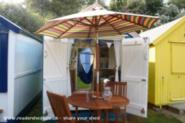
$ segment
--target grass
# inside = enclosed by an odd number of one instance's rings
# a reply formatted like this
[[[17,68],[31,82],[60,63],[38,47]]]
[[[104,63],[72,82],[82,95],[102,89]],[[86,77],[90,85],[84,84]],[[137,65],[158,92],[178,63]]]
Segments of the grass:
[[[149,109],[148,112],[148,116],[147,118],[143,118],[135,116],[128,115],[128,122],[131,123],[182,123],[182,122],[171,116],[168,116],[160,112],[152,111],[154,110]]]
[[[128,123],[182,123],[182,122],[171,116],[163,114],[164,113],[154,111],[150,109],[148,111],[148,118],[143,118],[131,115],[127,115],[127,119]],[[27,116],[30,117],[35,116],[39,117],[42,116],[41,109],[42,104],[41,103],[41,99],[33,108],[29,113]],[[24,120],[20,123],[44,123],[40,120]],[[48,122],[46,123],[50,123],[52,122]]]
[[[42,115],[42,100],[40,99],[37,103],[27,115],[27,117],[35,117],[33,116],[37,117],[41,117]],[[40,120],[22,120],[21,123],[44,123]]]
[[[78,76],[77,79],[77,90],[84,89],[82,90],[90,89],[91,88],[91,84],[85,84]]]

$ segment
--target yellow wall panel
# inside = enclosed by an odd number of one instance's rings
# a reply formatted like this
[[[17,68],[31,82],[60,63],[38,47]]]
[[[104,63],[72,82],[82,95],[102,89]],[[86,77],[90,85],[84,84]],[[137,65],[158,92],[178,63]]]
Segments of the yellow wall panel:
[[[171,57],[171,58],[172,62],[171,60],[172,73],[185,73],[185,43],[171,43],[171,54],[172,52]]]

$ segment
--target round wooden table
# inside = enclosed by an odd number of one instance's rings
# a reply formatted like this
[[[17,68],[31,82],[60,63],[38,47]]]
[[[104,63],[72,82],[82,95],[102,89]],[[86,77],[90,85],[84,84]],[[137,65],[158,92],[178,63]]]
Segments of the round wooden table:
[[[74,92],[76,93],[73,93],[70,97],[69,95],[68,100],[69,104],[74,105],[72,106],[76,107],[76,112],[78,112],[78,107],[90,109],[88,110],[96,110],[97,112],[98,117],[100,117],[103,109],[104,111],[105,109],[105,122],[108,123],[108,111],[109,109],[113,109],[114,106],[118,107],[119,105],[120,107],[128,105],[129,101],[128,98],[124,97],[116,96],[112,96],[111,100],[110,101],[106,101],[101,98],[102,97],[97,96],[97,98],[92,98],[92,94],[82,93]],[[98,120],[98,123],[101,123],[101,120]],[[97,95],[99,94],[94,94]]]

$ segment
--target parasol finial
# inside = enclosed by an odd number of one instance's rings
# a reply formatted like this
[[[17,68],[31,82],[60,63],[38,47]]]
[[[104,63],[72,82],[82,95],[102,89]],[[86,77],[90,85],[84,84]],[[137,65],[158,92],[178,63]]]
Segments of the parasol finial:
[[[100,5],[98,0],[97,0],[94,2],[95,3],[91,5],[82,10],[81,12],[86,11],[99,10],[105,10],[105,8],[101,5]]]

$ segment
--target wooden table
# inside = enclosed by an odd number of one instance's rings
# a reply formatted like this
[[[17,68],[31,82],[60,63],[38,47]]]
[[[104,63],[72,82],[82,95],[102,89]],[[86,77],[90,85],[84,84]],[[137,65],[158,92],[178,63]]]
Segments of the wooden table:
[[[108,123],[108,111],[109,109],[113,109],[114,106],[124,106],[128,105],[129,101],[126,97],[114,96],[112,97],[110,101],[106,101],[101,98],[89,98],[92,97],[92,94],[89,94],[90,96],[87,95],[87,93],[80,93],[77,92],[73,93],[70,97],[69,95],[68,100],[69,104],[74,105],[72,106],[76,107],[76,112],[78,111],[78,107],[90,109],[88,110],[96,110],[97,112],[98,117],[100,117],[103,109],[104,111],[105,109],[105,122]],[[101,120],[98,120],[98,123],[101,123]],[[98,97],[98,94],[94,94],[97,95]]]

